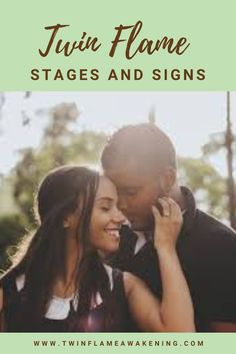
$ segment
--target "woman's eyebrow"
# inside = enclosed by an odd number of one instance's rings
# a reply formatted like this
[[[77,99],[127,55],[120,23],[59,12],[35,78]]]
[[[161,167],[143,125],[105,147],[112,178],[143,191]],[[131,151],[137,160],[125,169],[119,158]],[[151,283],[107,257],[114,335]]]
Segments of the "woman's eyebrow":
[[[107,201],[112,202],[114,199],[110,197],[106,196],[108,197],[104,196],[101,196],[103,197],[99,197],[95,200],[98,201]]]

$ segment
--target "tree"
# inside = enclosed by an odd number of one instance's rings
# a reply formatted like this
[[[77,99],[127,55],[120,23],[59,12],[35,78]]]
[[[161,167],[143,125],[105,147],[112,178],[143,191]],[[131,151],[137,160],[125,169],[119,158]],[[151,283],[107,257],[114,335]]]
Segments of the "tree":
[[[5,101],[5,96],[3,92],[0,92],[0,120],[2,117],[2,109],[4,105]],[[1,130],[0,128],[0,135],[2,131]]]
[[[49,170],[64,164],[95,164],[99,160],[99,156],[106,139],[106,135],[102,133],[98,133],[90,131],[86,131],[79,133],[75,132],[74,126],[79,116],[78,110],[74,104],[65,104],[63,103],[53,108],[49,113],[49,122],[44,132],[42,139],[40,148],[36,150],[31,148],[20,150],[21,158],[14,170],[14,198],[21,211],[27,218],[31,224],[34,222],[33,209],[33,197],[40,181]]]
[[[12,215],[7,215],[0,218],[0,272],[10,266],[10,261],[9,256],[14,253],[14,250],[21,239],[23,238],[26,231],[24,226],[25,222],[24,218],[18,214]]]
[[[148,122],[151,124],[156,124],[156,116],[155,107],[152,106],[149,111],[148,118]]]
[[[56,165],[62,165],[66,163],[65,157],[63,153],[63,148],[68,145],[69,145],[72,138],[75,134],[71,128],[70,124],[76,123],[79,116],[79,113],[75,104],[73,103],[62,103],[51,109],[49,113],[50,120],[48,125],[45,129],[43,137],[43,146],[47,146],[51,151],[52,156]]]
[[[179,157],[179,177],[180,183],[189,187],[193,192],[196,198],[198,204],[202,209],[218,218],[223,219],[227,219],[227,197],[225,179],[208,163],[202,159],[184,158]]]
[[[231,93],[227,92],[227,101],[226,124],[226,128],[225,132],[217,133],[211,136],[209,142],[203,146],[203,154],[206,158],[213,154],[218,153],[221,149],[225,150],[226,154],[226,158],[228,175],[226,180],[227,190],[226,192],[228,197],[228,204],[227,208],[229,211],[229,218],[232,228],[236,229],[236,193],[234,180],[233,173],[233,155],[236,150],[236,137],[232,131],[232,124],[230,116],[230,94]]]

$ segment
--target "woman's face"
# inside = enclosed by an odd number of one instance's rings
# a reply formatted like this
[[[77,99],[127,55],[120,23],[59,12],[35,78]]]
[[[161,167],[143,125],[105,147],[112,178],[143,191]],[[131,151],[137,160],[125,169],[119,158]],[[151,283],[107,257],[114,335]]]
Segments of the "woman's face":
[[[92,246],[96,248],[101,254],[106,256],[113,252],[117,251],[119,244],[120,234],[119,236],[119,231],[122,224],[125,220],[125,218],[121,212],[117,207],[117,203],[118,199],[116,188],[114,184],[106,177],[102,176],[100,179],[91,217],[90,234],[90,239]]]

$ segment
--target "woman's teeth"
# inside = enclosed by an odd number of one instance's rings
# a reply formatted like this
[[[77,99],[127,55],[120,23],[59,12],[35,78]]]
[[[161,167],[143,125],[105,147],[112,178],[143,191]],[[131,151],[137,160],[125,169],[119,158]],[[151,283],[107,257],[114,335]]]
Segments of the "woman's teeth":
[[[117,238],[121,237],[120,236],[119,231],[119,229],[106,229],[106,230],[110,237],[111,236]]]

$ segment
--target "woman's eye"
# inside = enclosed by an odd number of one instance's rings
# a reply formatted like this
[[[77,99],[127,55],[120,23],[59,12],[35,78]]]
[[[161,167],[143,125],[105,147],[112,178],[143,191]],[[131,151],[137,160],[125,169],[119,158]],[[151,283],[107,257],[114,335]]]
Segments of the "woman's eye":
[[[102,205],[101,210],[105,211],[109,211],[110,209],[110,207],[103,206]]]

